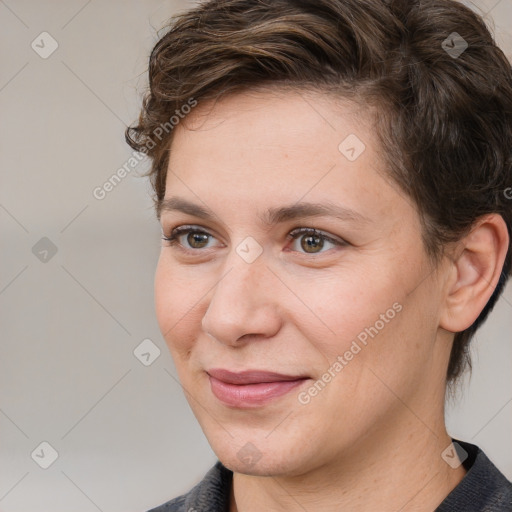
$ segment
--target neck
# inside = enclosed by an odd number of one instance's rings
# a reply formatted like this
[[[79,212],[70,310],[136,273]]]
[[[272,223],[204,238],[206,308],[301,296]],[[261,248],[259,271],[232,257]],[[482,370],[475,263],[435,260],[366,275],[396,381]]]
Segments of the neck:
[[[379,432],[373,432],[323,465],[310,469],[299,475],[290,477],[277,475],[264,477],[234,473],[231,494],[230,512],[253,512],[264,510],[275,512],[301,512],[305,510],[321,510],[325,512],[348,510],[352,512],[365,512],[371,510],[382,510],[385,502],[385,509],[412,512],[432,512],[462,479],[466,473],[463,466],[453,470],[442,458],[441,453],[449,446],[451,439],[446,432],[442,411],[440,421],[429,423],[429,427],[408,412],[401,428],[379,428]]]

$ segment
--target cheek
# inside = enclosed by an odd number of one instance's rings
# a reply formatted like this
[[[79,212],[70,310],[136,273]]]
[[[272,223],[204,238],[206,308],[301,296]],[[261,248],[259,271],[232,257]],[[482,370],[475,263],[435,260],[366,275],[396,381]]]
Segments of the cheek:
[[[168,268],[164,265],[163,260],[161,255],[156,268],[154,286],[154,292],[156,315],[161,332],[164,334],[170,330],[177,319],[175,306],[177,302],[176,299],[179,294],[174,282],[172,284],[172,275]]]
[[[335,274],[331,273],[312,282],[296,280],[293,287],[296,294],[310,310],[305,316],[304,306],[296,311],[296,318],[304,327],[308,339],[313,340],[321,352],[333,359],[350,349],[353,341],[358,341],[362,348],[372,339],[391,329],[392,325],[398,323],[402,308],[402,296],[399,282],[392,283],[388,273],[382,272],[378,275],[372,276],[368,269],[351,269],[350,273],[343,271]]]
[[[174,357],[189,351],[197,334],[197,330],[201,322],[197,321],[198,315],[197,304],[204,292],[201,287],[201,280],[183,276],[176,267],[166,260],[165,255],[161,255],[156,270],[154,287],[156,316],[162,334],[171,352]]]
[[[305,281],[298,280],[294,281],[294,290],[313,311],[305,313],[304,307],[295,312],[294,322],[302,327],[302,333],[314,349],[309,358],[317,379],[332,379],[333,384],[323,396],[327,403],[338,403],[341,410],[346,410],[352,400],[357,399],[361,404],[366,403],[369,411],[395,399],[386,386],[381,383],[381,378],[393,389],[415,389],[414,383],[428,367],[436,331],[435,324],[436,305],[434,295],[426,282],[410,293],[416,282],[422,280],[422,274],[413,270],[382,263],[376,267],[380,270],[372,273],[370,268],[352,269],[349,276],[347,272],[342,272],[317,281],[315,286],[308,286]]]
[[[427,280],[410,292],[423,278],[423,274],[417,271],[405,272],[409,277],[394,270],[392,266],[381,265],[379,273],[364,272],[359,275],[353,273],[349,280],[339,277],[335,285],[324,286],[325,297],[322,304],[320,290],[309,298],[318,305],[317,313],[335,333],[326,338],[314,335],[314,329],[309,330],[309,337],[332,364],[342,356],[342,367],[338,366],[336,382],[329,392],[341,397],[360,400],[372,405],[394,400],[387,387],[411,391],[415,389],[415,383],[428,369],[432,362],[432,354],[437,330],[436,317],[438,307],[435,291]],[[324,373],[328,368],[320,368]]]

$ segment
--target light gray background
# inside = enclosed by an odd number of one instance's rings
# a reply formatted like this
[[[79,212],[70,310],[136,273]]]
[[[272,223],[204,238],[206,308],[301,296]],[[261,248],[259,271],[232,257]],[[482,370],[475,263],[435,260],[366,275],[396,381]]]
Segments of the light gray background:
[[[160,246],[160,230],[155,220],[146,179],[135,177],[149,165],[143,162],[100,202],[91,195],[132,155],[124,140],[123,129],[136,118],[146,75],[147,56],[157,37],[155,31],[175,12],[193,2],[142,0],[46,0],[0,0],[0,153],[1,157],[0,222],[2,237],[0,284],[1,367],[0,372],[0,512],[116,512],[143,511],[189,489],[216,460],[187,405],[175,376],[175,370],[154,318],[153,276]],[[475,365],[471,382],[447,412],[451,435],[480,445],[511,480],[512,476],[512,375],[512,289],[511,285],[474,343]],[[474,1],[490,21],[495,20],[497,37],[510,57],[512,53],[512,1],[504,0]],[[59,453],[57,460],[45,471],[30,456],[43,440],[50,443]],[[161,356],[146,368],[132,352],[147,337],[161,349]],[[43,30],[49,32],[60,46],[51,56],[44,60],[30,46]],[[50,238],[58,252],[46,262],[40,261],[31,250],[42,237]]]

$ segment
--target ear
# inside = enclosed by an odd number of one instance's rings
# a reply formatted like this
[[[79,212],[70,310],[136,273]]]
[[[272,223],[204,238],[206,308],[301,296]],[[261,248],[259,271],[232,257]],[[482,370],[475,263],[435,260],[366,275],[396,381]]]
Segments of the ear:
[[[498,283],[509,245],[509,236],[506,224],[502,217],[497,214],[491,214],[483,217],[477,221],[468,235],[459,241],[457,245],[457,255],[450,265],[451,274],[448,280],[443,309],[441,313],[440,327],[452,332],[459,332],[465,330],[473,324],[487,303]]]

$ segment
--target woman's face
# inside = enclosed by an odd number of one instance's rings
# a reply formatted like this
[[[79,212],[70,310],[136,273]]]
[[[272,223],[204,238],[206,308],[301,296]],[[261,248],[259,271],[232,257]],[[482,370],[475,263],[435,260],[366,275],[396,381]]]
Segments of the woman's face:
[[[369,116],[352,104],[313,94],[265,92],[228,96],[213,108],[200,105],[175,130],[161,215],[163,234],[169,237],[180,225],[192,231],[177,233],[173,243],[163,242],[155,280],[157,317],[191,407],[218,458],[233,471],[257,475],[298,474],[344,458],[369,456],[372,444],[425,428],[442,408],[444,378],[450,345],[438,330],[443,288],[439,271],[434,273],[423,247],[419,218],[412,203],[385,177],[383,161]]]

